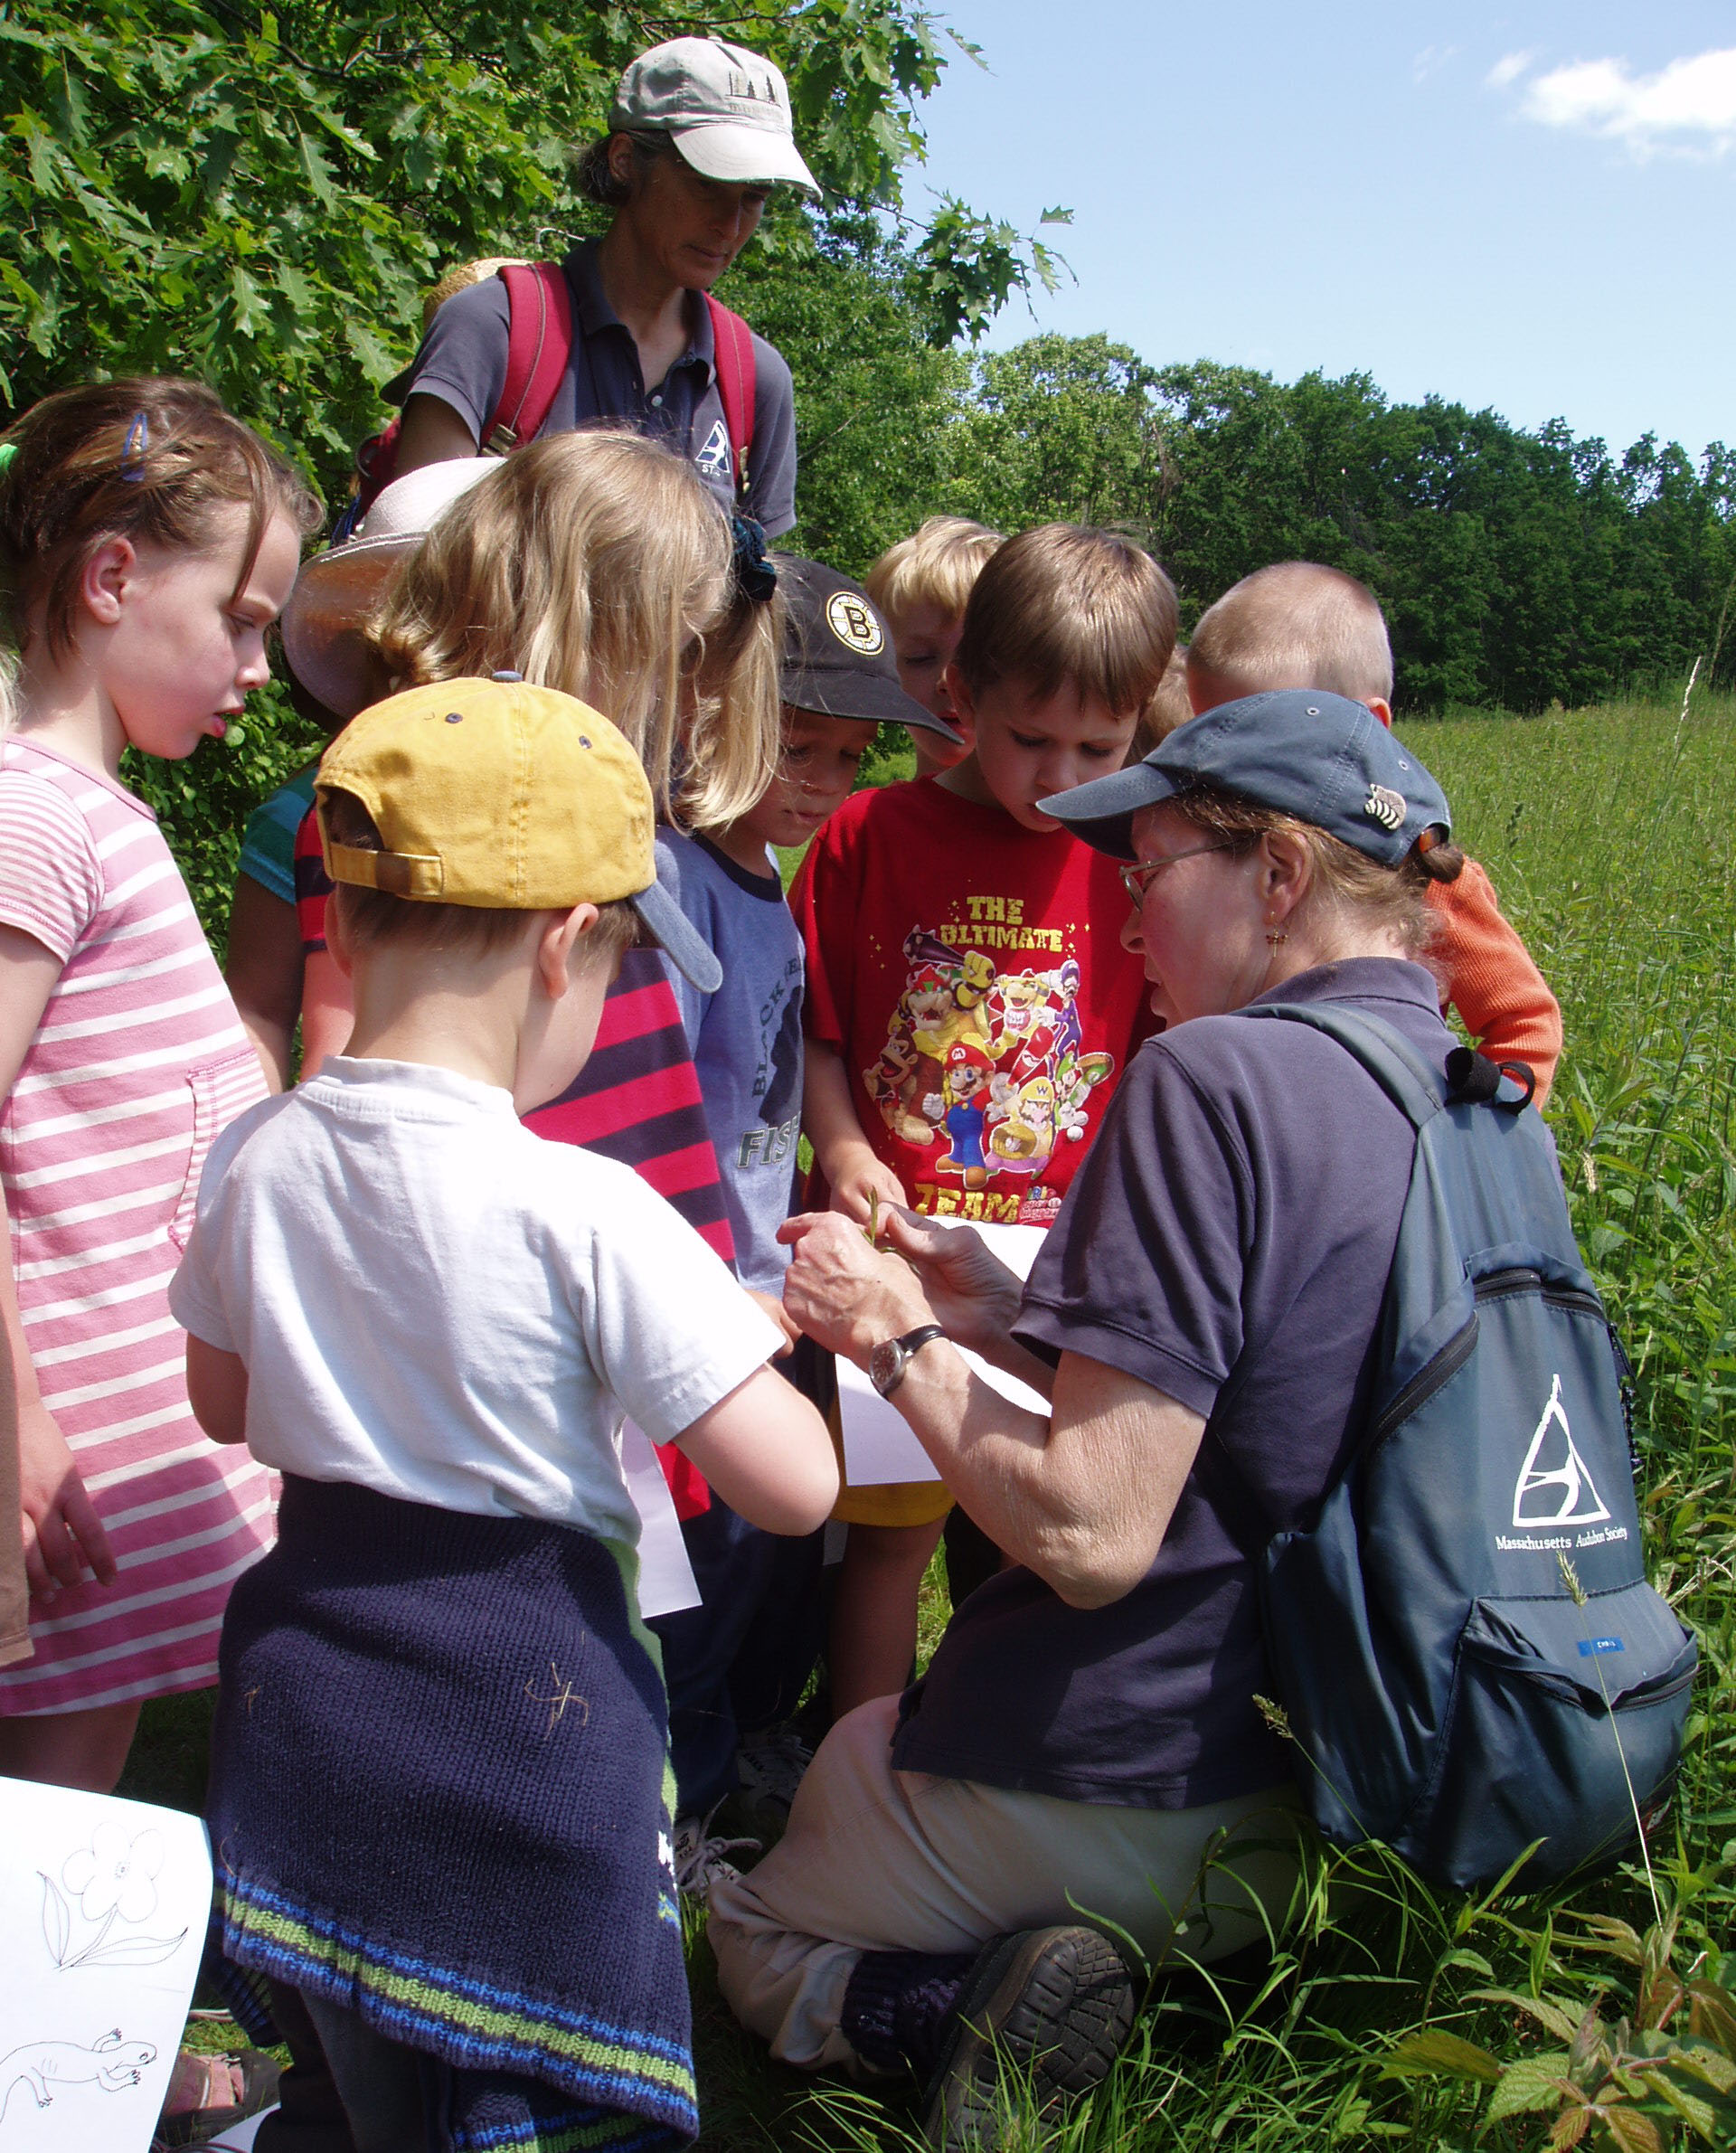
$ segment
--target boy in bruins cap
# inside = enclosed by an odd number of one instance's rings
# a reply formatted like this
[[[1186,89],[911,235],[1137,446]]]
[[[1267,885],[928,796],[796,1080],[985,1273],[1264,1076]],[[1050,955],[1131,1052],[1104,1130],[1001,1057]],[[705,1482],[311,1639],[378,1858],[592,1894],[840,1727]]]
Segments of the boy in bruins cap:
[[[608,720],[571,698],[503,678],[422,686],[363,712],[326,752],[316,781],[336,958],[353,977],[357,1019],[348,1049],[308,1083],[232,1123],[212,1148],[172,1306],[186,1329],[193,1410],[216,1440],[242,1442],[285,1475],[278,1546],[238,1584],[224,1632],[211,1798],[225,1954],[300,1994],[360,2144],[664,2127],[680,2139],[696,2131],[687,1993],[672,1862],[664,1689],[635,1605],[637,1519],[617,1452],[622,1414],[687,1453],[734,1508],[772,1532],[807,1534],[827,1512],[837,1486],[830,1442],[814,1409],[765,1367],[783,1338],[698,1236],[629,1169],[580,1149],[545,1146],[518,1120],[583,1066],[620,950],[647,933],[698,988],[717,987],[716,964],[656,878],[651,794],[637,756]]]
[[[774,557],[785,624],[780,667],[784,741],[778,768],[760,801],[732,826],[700,836],[661,832],[660,864],[689,922],[717,958],[725,985],[713,994],[679,977],[675,981],[725,1192],[740,1279],[755,1292],[779,1299],[789,1254],[776,1234],[792,1210],[803,1089],[803,942],[784,899],[776,852],[802,849],[856,787],[861,760],[882,722],[961,740],[955,729],[902,692],[886,623],[860,585],[812,560]],[[682,1525],[703,1605],[656,1620],[671,1700],[672,1744],[678,1790],[677,1871],[684,1888],[701,1893],[731,1846],[705,1829],[717,1805],[739,1790],[736,1819],[758,1834],[780,1830],[808,1753],[788,1724],[819,1649],[819,1547],[777,1541],[747,1523],[714,1494],[709,1510]],[[812,1350],[800,1350],[788,1365],[795,1381],[815,1388]]]

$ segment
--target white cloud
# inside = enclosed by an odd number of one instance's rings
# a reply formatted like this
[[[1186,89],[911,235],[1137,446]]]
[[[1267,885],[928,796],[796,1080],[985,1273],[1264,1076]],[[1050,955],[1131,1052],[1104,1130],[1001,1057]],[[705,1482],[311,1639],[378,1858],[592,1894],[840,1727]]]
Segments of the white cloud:
[[[1639,155],[1664,148],[1720,155],[1736,144],[1736,46],[1674,61],[1653,75],[1635,74],[1624,60],[1604,59],[1561,66],[1530,82],[1521,109],[1529,119],[1553,128],[1577,130],[1623,142]]]
[[[1486,88],[1495,90],[1505,90],[1530,67],[1536,56],[1533,51],[1527,50],[1507,53],[1491,68],[1485,80]]]
[[[1447,64],[1458,54],[1459,47],[1453,45],[1441,46],[1430,45],[1417,54],[1413,61],[1413,80],[1420,84]]]

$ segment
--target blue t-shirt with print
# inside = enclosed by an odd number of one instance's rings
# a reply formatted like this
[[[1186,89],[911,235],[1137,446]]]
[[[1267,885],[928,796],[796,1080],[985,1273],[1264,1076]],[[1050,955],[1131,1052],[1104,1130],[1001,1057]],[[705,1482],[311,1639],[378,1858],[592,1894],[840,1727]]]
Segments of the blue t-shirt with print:
[[[803,1075],[801,1015],[804,975],[802,943],[769,855],[765,876],[735,864],[703,837],[659,832],[659,871],[685,915],[716,954],[724,977],[716,994],[703,995],[676,972],[672,975],[722,1175],[740,1279],[749,1288],[780,1294],[790,1252],[774,1238],[793,1208]]]

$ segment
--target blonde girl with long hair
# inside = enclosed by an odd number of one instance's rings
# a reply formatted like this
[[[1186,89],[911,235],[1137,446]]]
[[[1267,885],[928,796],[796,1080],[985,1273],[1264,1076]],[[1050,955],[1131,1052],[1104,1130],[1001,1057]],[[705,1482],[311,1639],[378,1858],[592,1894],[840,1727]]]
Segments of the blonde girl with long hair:
[[[686,465],[656,442],[622,431],[553,435],[519,450],[461,492],[397,562],[374,602],[356,611],[343,547],[310,565],[286,616],[286,643],[306,687],[345,716],[390,688],[506,670],[574,694],[606,713],[634,744],[646,767],[660,818],[696,831],[723,826],[765,791],[778,760],[778,630],[772,579],[751,526],[732,519]],[[725,1256],[732,1253],[722,1187],[675,996],[655,951],[628,951],[609,997],[592,1058],[571,1091],[527,1116],[531,1127],[552,1140],[589,1144],[635,1166]],[[348,1037],[348,989],[323,947],[324,892],[316,825],[310,815],[297,837],[297,886],[308,952],[303,1073]]]

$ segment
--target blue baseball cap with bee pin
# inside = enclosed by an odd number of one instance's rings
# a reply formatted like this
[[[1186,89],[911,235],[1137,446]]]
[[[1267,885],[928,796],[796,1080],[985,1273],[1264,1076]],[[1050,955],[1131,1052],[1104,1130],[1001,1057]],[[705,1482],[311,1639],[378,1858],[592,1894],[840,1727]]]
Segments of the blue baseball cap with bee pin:
[[[1137,858],[1130,825],[1138,813],[1206,784],[1313,825],[1376,861],[1396,865],[1425,835],[1438,841],[1451,835],[1450,810],[1439,785],[1412,752],[1363,704],[1321,690],[1280,690],[1228,702],[1175,729],[1142,761],[1038,804],[1094,848],[1123,861]]]

